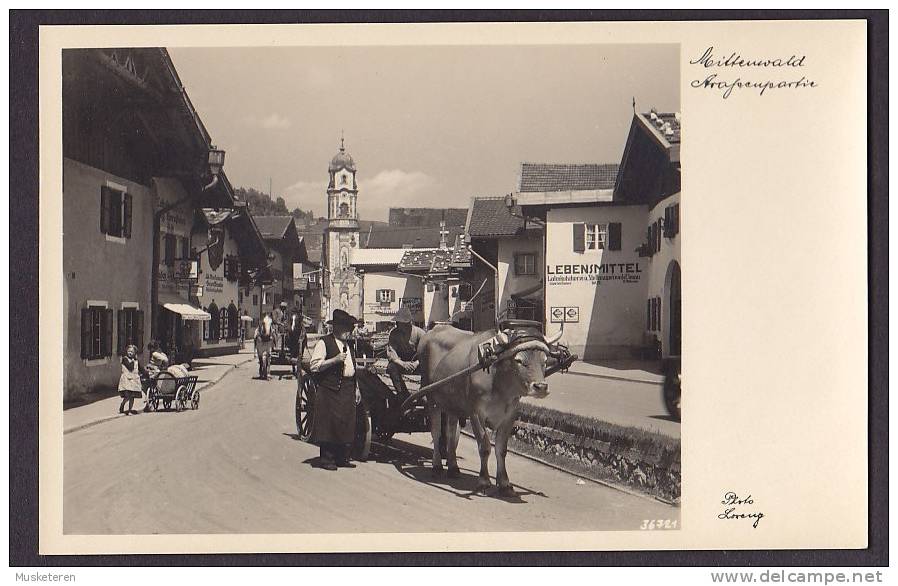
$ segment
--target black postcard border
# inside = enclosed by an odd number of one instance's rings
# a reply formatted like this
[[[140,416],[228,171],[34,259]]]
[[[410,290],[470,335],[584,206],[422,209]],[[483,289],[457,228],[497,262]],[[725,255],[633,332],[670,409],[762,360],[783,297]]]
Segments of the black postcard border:
[[[10,514],[10,566],[342,566],[390,566],[547,565],[578,566],[888,566],[888,10],[695,10],[673,11],[641,10],[594,11],[528,10],[452,11],[326,11],[180,10],[136,11],[116,10],[10,10],[10,300]],[[869,428],[869,548],[861,550],[751,550],[703,551],[427,553],[132,555],[76,555],[44,556],[38,555],[38,400],[40,343],[38,330],[38,268],[39,156],[38,133],[38,27],[44,25],[121,24],[214,24],[410,22],[483,22],[751,20],[817,20],[822,19],[856,19],[868,22],[868,142]]]

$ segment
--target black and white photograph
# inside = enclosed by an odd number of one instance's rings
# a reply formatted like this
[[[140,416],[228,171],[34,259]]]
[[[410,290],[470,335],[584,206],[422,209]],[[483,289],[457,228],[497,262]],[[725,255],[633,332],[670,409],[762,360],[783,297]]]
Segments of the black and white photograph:
[[[437,22],[387,22],[397,14],[301,14],[252,18],[252,12],[199,17],[170,13],[167,21],[98,14],[34,26],[33,76],[12,87],[39,100],[36,113],[15,109],[16,136],[38,141],[35,184],[11,188],[13,290],[23,300],[12,313],[11,471],[20,518],[34,518],[37,553],[83,564],[179,563],[323,565],[492,564],[685,565],[753,563],[758,550],[814,564],[822,549],[877,564],[883,535],[882,453],[870,448],[883,436],[881,321],[872,321],[883,275],[870,234],[883,223],[869,183],[884,169],[870,145],[885,126],[868,126],[870,46],[866,19],[682,20],[575,21]],[[31,481],[38,500],[21,491]],[[13,163],[31,151],[15,148]]]
[[[681,215],[688,215],[688,197],[680,197],[680,47],[674,44],[524,45],[509,46],[289,47],[116,47],[65,49],[62,56],[64,414],[63,533],[71,535],[381,533],[676,530],[680,529]]]

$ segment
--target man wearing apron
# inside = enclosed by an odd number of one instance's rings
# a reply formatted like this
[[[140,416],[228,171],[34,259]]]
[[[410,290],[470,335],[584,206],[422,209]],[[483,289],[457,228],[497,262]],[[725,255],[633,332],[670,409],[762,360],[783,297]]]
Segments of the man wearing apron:
[[[358,321],[344,310],[335,309],[332,320],[326,322],[332,326],[332,332],[320,340],[313,350],[310,362],[310,369],[316,376],[317,388],[312,426],[311,440],[320,446],[320,467],[329,470],[335,470],[339,467],[355,468],[349,460],[349,449],[354,439],[356,406],[359,396],[355,381],[355,366],[354,357],[347,341]]]

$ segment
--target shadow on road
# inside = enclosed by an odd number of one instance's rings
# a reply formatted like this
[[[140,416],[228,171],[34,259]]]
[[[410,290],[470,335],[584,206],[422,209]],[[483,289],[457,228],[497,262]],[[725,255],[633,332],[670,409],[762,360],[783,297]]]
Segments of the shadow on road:
[[[401,474],[407,478],[469,500],[473,497],[488,497],[514,504],[527,504],[523,496],[538,496],[549,498],[544,493],[514,485],[515,496],[502,496],[498,494],[498,487],[492,486],[484,493],[476,492],[479,472],[464,468],[460,468],[461,475],[456,478],[450,478],[445,471],[439,476],[434,476],[431,465],[432,451],[428,448],[393,439],[390,446],[379,445],[377,463],[390,463]],[[458,461],[465,461],[460,456]]]
[[[654,419],[673,422],[678,423],[681,421],[669,415],[650,415],[649,418]]]

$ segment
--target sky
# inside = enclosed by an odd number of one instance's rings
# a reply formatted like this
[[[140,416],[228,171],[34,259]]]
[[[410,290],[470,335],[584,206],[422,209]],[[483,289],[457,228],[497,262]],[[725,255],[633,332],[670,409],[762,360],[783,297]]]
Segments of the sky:
[[[635,98],[638,110],[679,111],[679,48],[675,45],[554,45],[526,46],[168,48],[179,75],[214,143],[226,151],[225,169],[232,185],[268,191],[270,179],[273,196],[283,196],[288,206],[325,214],[328,163],[338,150],[343,132],[346,148],[356,161],[360,218],[386,221],[389,207],[467,207],[472,196],[501,196],[516,189],[521,162],[574,163],[619,163],[630,126]]]

